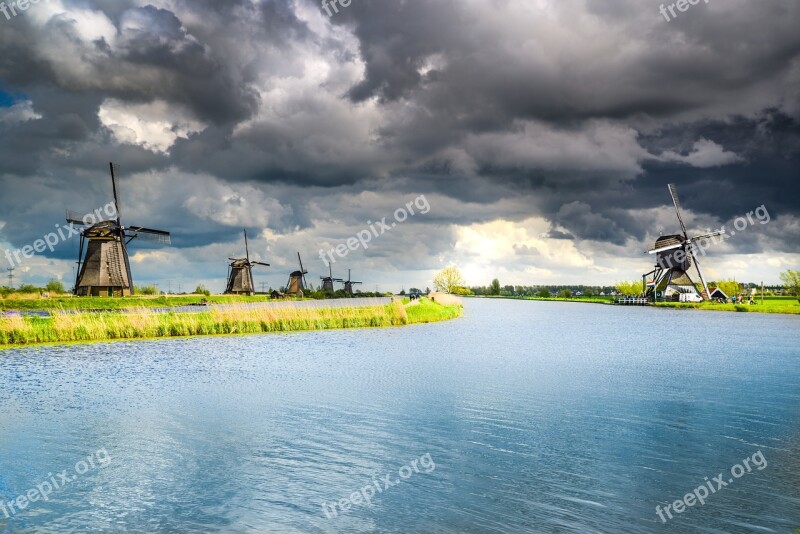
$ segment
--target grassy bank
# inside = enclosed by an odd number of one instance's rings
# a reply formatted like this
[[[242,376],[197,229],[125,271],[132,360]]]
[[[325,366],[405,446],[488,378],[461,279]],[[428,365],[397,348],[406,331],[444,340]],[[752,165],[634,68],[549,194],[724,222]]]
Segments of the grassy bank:
[[[575,302],[582,303],[605,304],[613,304],[616,297],[606,296],[596,296],[588,297],[584,296],[567,298],[565,297],[547,297],[525,296],[506,296],[484,295],[485,296],[468,297],[472,298],[503,299],[520,300],[542,301],[549,302]]]
[[[103,297],[80,297],[64,296],[45,298],[30,294],[27,298],[16,296],[6,299],[0,299],[0,310],[14,310],[18,311],[37,310],[112,310],[147,308],[164,308],[184,306],[201,303],[203,299],[212,304],[229,304],[267,302],[271,300],[268,295],[261,295],[249,297],[229,295],[212,295],[207,297],[203,295],[138,296],[132,296],[123,298]]]
[[[709,311],[717,311],[786,314],[800,315],[800,302],[794,297],[765,297],[763,305],[759,296],[754,305],[742,304],[721,304],[708,302],[696,303],[689,303],[667,302],[654,304],[660,308],[689,309]],[[559,298],[553,297],[549,298],[531,297],[484,296],[475,298],[491,298],[523,300],[570,302],[600,304],[614,304],[616,297],[587,297]]]
[[[701,303],[660,303],[656,304],[657,307],[681,309],[694,309],[710,311],[744,312],[755,313],[763,313],[786,314],[800,315],[800,302],[794,297],[766,297],[762,305],[760,298],[756,300],[756,304],[752,305],[746,304],[722,304],[705,302]]]
[[[82,342],[130,339],[144,339],[214,335],[251,334],[351,328],[386,327],[447,320],[459,317],[463,310],[458,306],[443,306],[431,302],[407,308],[400,301],[387,305],[345,308],[282,308],[212,309],[198,313],[155,313],[143,307],[124,313],[67,313],[60,310],[48,318],[15,316],[0,317],[0,348],[47,343]]]
[[[417,304],[406,306],[406,311],[410,324],[415,323],[429,323],[458,318],[462,315],[463,307],[457,302],[440,304],[423,297]]]

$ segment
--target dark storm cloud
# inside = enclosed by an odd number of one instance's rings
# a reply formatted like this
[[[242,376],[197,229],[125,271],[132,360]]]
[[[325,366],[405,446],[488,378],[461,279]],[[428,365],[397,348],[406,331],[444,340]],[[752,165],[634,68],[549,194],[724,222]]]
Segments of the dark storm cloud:
[[[54,16],[44,27],[34,27],[26,17],[18,17],[9,22],[0,37],[0,48],[3,52],[0,64],[0,78],[8,84],[25,89],[38,86],[55,85],[65,93],[84,93],[91,92],[132,101],[147,101],[158,98],[188,106],[202,119],[220,123],[237,121],[249,116],[258,106],[258,98],[248,85],[251,80],[242,67],[194,37],[172,12],[150,6],[113,10],[114,19],[92,20],[80,25],[68,15]]]

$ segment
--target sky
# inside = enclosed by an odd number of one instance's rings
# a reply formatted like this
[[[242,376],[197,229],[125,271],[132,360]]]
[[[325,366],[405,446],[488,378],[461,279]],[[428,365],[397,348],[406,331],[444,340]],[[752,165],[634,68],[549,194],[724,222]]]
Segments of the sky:
[[[460,268],[468,285],[487,285],[497,276],[503,285],[606,284],[639,278],[654,265],[646,252],[658,236],[680,230],[666,184],[676,183],[690,234],[726,227],[760,207],[769,219],[754,219],[726,241],[711,246],[701,261],[706,277],[778,284],[780,271],[800,268],[800,5],[796,0],[712,0],[662,14],[659,0],[358,0],[328,8],[313,0],[45,0],[0,16],[0,255],[30,245],[65,224],[65,210],[91,212],[112,200],[108,162],[119,164],[121,222],[171,231],[171,247],[132,242],[130,250],[135,283],[189,291],[201,282],[214,291],[224,290],[228,258],[243,256],[242,228],[249,231],[251,256],[272,265],[256,268],[255,281],[276,288],[284,285],[300,251],[313,284],[328,270],[319,253],[371,232],[370,243],[350,248],[331,265],[335,276],[363,281],[366,291],[431,286],[434,273],[451,264]],[[72,286],[79,240],[73,236],[16,266],[17,282],[41,284],[55,277]],[[414,202],[427,207],[399,222],[396,211]]]

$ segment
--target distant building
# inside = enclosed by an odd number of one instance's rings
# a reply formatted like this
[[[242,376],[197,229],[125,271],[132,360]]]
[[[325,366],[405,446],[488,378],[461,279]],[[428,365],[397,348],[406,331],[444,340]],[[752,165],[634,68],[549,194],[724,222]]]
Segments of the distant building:
[[[711,293],[710,295],[710,299],[714,300],[718,299],[729,300],[729,296],[723,291],[719,288],[710,288]]]

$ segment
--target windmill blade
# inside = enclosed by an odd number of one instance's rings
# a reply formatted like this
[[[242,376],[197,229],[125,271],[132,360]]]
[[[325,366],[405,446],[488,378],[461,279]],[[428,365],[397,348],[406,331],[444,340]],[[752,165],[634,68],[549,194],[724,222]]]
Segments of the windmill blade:
[[[101,222],[116,221],[116,219],[105,217],[103,217],[104,213],[100,210],[98,210],[101,217],[98,219],[98,212],[92,213],[83,213],[67,210],[66,217],[66,221],[75,225],[90,226]],[[84,221],[88,219],[92,221],[88,224]]]
[[[119,166],[114,164],[113,162],[109,162],[112,180],[112,184],[114,200],[116,212],[117,217],[116,218],[117,223],[121,225],[120,206],[118,197],[117,182],[117,176],[116,176],[119,171]]]
[[[299,251],[298,254],[298,258],[300,266],[300,270],[303,281],[305,287],[309,287],[306,279],[305,274],[308,274],[308,271],[305,270],[303,266],[301,257]]]
[[[725,232],[719,231],[715,231],[708,233],[704,234],[693,237],[688,241],[692,242],[697,241],[702,239],[706,239],[719,236],[721,235],[725,235]]]
[[[686,227],[682,218],[680,210],[680,205],[677,194],[677,190],[675,184],[668,184],[669,189],[680,225],[685,238],[688,240],[689,239]]]
[[[249,264],[249,249],[248,240],[247,236],[246,229],[244,229],[244,236],[246,248],[246,258]]]
[[[683,243],[678,243],[676,244],[670,245],[663,247],[662,247],[648,251],[649,254],[653,254],[669,250],[680,248],[683,246]]]
[[[251,265],[258,265],[270,267],[270,264],[262,262],[257,261],[253,261],[252,260]]]
[[[710,298],[710,293],[702,271],[700,265],[694,252],[694,245],[689,245],[688,250],[693,260],[699,276],[701,280],[706,296],[705,298]]]
[[[127,227],[125,234],[126,236],[132,238],[137,238],[146,241],[153,242],[157,242],[161,244],[170,245],[171,241],[170,233],[165,231],[157,230],[141,227]]]

